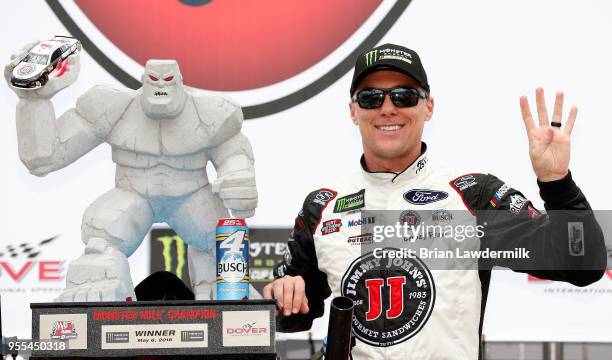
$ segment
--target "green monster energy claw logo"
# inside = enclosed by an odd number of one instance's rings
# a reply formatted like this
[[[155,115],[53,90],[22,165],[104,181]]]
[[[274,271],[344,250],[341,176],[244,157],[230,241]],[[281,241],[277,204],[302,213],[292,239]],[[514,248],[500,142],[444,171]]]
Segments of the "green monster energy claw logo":
[[[372,50],[364,55],[365,59],[365,62],[366,66],[370,66],[373,63],[377,61],[377,57],[378,51],[376,50]]]
[[[334,207],[334,213],[344,212],[361,208],[365,207],[365,189],[359,190],[359,192],[342,197],[337,200]]]
[[[183,275],[183,270],[185,263],[185,244],[183,240],[177,235],[172,236],[162,236],[157,238],[157,241],[161,242],[163,247],[163,251],[162,253],[164,260],[165,271],[172,272],[172,256],[171,252],[172,244],[174,241],[176,245],[176,254],[177,262],[176,267],[174,272],[178,278],[182,279]]]

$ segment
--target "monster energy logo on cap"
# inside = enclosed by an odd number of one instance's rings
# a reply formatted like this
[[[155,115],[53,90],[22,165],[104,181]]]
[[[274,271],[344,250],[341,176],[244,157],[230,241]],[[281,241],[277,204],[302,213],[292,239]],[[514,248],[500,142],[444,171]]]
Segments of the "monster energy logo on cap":
[[[380,70],[388,70],[402,72],[412,77],[429,93],[430,89],[425,71],[416,52],[403,46],[392,44],[384,44],[375,48],[366,50],[357,57],[350,89],[350,97],[354,95],[360,82],[367,76],[373,72]]]
[[[364,207],[365,205],[365,189],[359,190],[359,192],[342,197],[337,199],[334,208],[334,213],[344,212]]]
[[[370,66],[372,64],[377,61],[378,55],[378,50],[372,50],[364,55],[365,59],[365,62],[366,66]]]

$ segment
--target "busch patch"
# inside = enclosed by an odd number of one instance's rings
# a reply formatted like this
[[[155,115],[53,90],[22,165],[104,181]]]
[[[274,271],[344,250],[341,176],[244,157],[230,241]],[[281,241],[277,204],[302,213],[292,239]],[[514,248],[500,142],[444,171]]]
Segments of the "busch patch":
[[[439,201],[447,198],[449,193],[442,191],[433,190],[425,189],[412,189],[403,194],[403,198],[408,202],[415,205],[422,205],[431,203]]]
[[[73,321],[56,321],[53,323],[52,330],[50,337],[51,339],[64,340],[72,339],[76,339],[78,335],[75,328]]]
[[[428,320],[433,310],[435,299],[435,287],[432,276],[428,268],[417,258],[377,258],[370,252],[354,260],[343,276],[341,286],[342,295],[350,298],[355,304],[352,326],[353,334],[362,341],[372,346],[383,347],[391,346],[405,341],[417,334]]]
[[[518,215],[527,202],[528,200],[520,194],[510,195],[510,211],[515,214]]]
[[[323,235],[327,235],[331,233],[334,233],[339,231],[342,225],[341,220],[339,219],[333,219],[323,222],[321,229],[322,236]]]
[[[451,212],[447,210],[437,210],[432,212],[432,221],[436,224],[442,223],[443,222],[447,222],[451,221],[453,217]]]

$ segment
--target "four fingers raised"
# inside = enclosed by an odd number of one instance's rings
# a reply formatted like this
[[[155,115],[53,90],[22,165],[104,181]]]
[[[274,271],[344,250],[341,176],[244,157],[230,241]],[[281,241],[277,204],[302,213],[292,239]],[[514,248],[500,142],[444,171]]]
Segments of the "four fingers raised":
[[[540,127],[545,127],[550,126],[548,118],[548,114],[545,102],[543,89],[539,87],[536,90],[536,106],[538,117],[538,122]],[[520,96],[520,109],[527,132],[531,131],[535,126],[534,120],[530,108],[528,98],[525,96]],[[564,93],[560,91],[556,93],[556,94],[552,118],[551,122],[558,123],[562,123],[563,108],[564,100]],[[573,106],[570,110],[567,121],[564,125],[564,133],[570,135],[576,119],[577,113],[577,107]]]

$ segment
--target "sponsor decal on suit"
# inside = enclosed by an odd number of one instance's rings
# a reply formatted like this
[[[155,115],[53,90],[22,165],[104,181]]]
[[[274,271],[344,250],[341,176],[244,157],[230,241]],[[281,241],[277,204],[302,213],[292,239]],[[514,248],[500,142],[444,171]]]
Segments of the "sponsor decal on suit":
[[[461,177],[455,180],[454,180],[453,184],[455,187],[461,191],[463,191],[469,188],[478,184],[475,177],[473,175],[469,174]]]
[[[427,189],[412,189],[403,194],[403,198],[409,203],[416,205],[423,205],[439,201],[448,198],[448,193],[444,191],[433,190]]]
[[[333,219],[323,222],[321,229],[321,234],[323,235],[327,235],[332,233],[339,232],[340,229],[342,225],[342,223],[340,219]]]
[[[419,258],[387,258],[375,257],[373,252],[368,252],[353,261],[343,276],[341,284],[342,295],[350,298],[355,304],[352,326],[354,335],[360,340],[370,345],[380,347],[392,346],[405,341],[419,333],[428,320],[433,310],[436,294],[434,282],[431,272]]]
[[[359,192],[341,197],[336,200],[334,208],[334,213],[346,212],[365,207],[365,189],[359,190]]]

